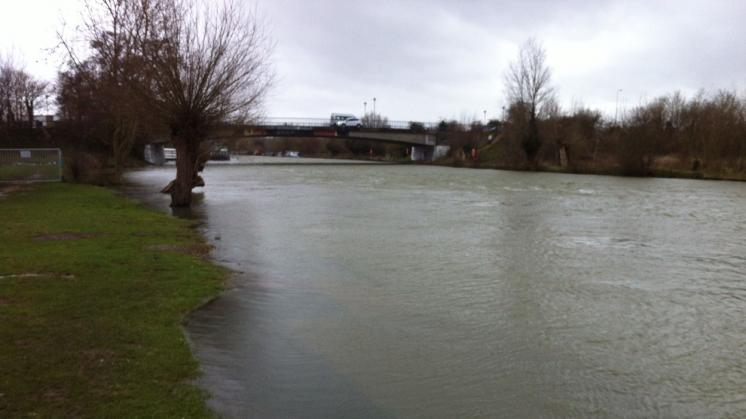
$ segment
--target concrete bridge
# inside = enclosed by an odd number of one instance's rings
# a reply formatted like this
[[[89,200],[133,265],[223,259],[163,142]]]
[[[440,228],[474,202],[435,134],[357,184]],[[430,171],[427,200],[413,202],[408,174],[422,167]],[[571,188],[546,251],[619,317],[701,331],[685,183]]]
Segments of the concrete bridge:
[[[252,124],[240,125],[227,125],[217,128],[213,134],[216,139],[264,137],[299,137],[348,138],[412,146],[424,146],[431,147],[435,146],[435,137],[431,129],[435,124],[422,124],[394,121],[379,127],[351,127],[336,125],[332,125],[328,119],[271,118],[264,118]]]
[[[258,138],[290,137],[313,138],[337,138],[368,141],[409,146],[410,151],[410,159],[418,161],[433,159],[436,145],[436,137],[434,133],[437,124],[399,121],[390,121],[379,127],[350,127],[331,124],[329,119],[287,118],[264,118],[252,123],[239,125],[233,124],[227,124],[216,128],[208,138],[213,141]],[[159,151],[163,147],[153,146],[151,150],[156,153],[154,159],[160,161]]]

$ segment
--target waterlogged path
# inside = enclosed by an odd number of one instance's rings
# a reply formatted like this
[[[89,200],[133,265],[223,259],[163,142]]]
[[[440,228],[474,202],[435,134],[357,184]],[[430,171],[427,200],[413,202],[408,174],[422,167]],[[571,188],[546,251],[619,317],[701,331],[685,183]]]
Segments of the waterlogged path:
[[[188,331],[205,374],[200,383],[212,393],[211,406],[220,414],[232,417],[285,418],[381,417],[411,418],[512,417],[746,417],[746,184],[741,183],[502,172],[407,166],[210,166],[204,175],[208,186],[195,208],[195,216],[204,221],[203,229],[216,247],[215,258],[238,271],[235,288],[191,317]],[[165,208],[168,200],[155,192],[171,178],[173,168],[132,172],[130,192]]]

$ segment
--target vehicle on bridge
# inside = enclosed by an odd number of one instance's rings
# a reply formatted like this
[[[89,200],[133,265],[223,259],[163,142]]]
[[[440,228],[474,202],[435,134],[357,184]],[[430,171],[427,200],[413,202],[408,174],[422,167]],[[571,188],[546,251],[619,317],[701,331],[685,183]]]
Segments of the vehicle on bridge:
[[[351,114],[347,114],[331,113],[330,124],[332,126],[354,128],[360,128],[364,125],[361,120],[355,116]]]

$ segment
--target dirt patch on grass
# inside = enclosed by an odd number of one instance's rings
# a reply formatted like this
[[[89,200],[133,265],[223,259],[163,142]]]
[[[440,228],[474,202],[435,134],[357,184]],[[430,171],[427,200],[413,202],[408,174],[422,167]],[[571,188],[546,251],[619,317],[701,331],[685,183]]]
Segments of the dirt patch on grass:
[[[158,245],[151,245],[144,248],[148,251],[161,252],[171,252],[182,253],[196,256],[205,257],[212,251],[213,247],[207,244],[183,245],[160,244]]]
[[[15,346],[20,349],[28,349],[34,347],[34,343],[30,340],[26,339],[19,339],[14,341]]]
[[[157,233],[147,232],[135,232],[131,234],[131,235],[135,237],[157,237],[161,235],[162,234]]]
[[[42,399],[48,402],[56,403],[60,403],[64,402],[68,399],[65,394],[62,390],[51,389],[46,391],[42,394]]]
[[[65,232],[60,233],[47,234],[36,236],[34,240],[45,241],[58,241],[75,240],[82,239],[99,237],[104,234],[98,233],[87,233]]]
[[[83,361],[83,365],[87,368],[97,368],[102,366],[105,364],[109,364],[113,363],[117,360],[118,356],[117,352],[112,350],[104,349],[91,349],[89,350],[85,350],[81,352],[82,357]]]
[[[73,274],[65,273],[21,273],[19,274],[14,274],[0,275],[0,280],[7,279],[23,279],[46,278],[51,278],[69,280],[76,278]]]
[[[23,191],[29,189],[27,186],[15,184],[9,184],[5,185],[0,185],[0,199],[4,198],[7,195],[11,193]]]

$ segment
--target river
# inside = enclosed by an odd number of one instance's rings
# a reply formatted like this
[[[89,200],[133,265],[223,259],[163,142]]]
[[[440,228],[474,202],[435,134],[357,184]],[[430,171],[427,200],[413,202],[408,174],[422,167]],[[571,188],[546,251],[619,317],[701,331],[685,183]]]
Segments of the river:
[[[229,291],[188,318],[187,332],[204,374],[199,382],[211,395],[209,404],[218,414],[230,417],[285,418],[651,417],[688,418],[746,416],[746,183],[592,176],[387,165],[288,165],[213,165],[203,173],[208,186],[198,195],[191,215],[202,222],[200,228],[215,247],[214,259],[236,271]],[[169,199],[156,192],[174,175],[172,167],[131,171],[129,193],[165,210]]]

